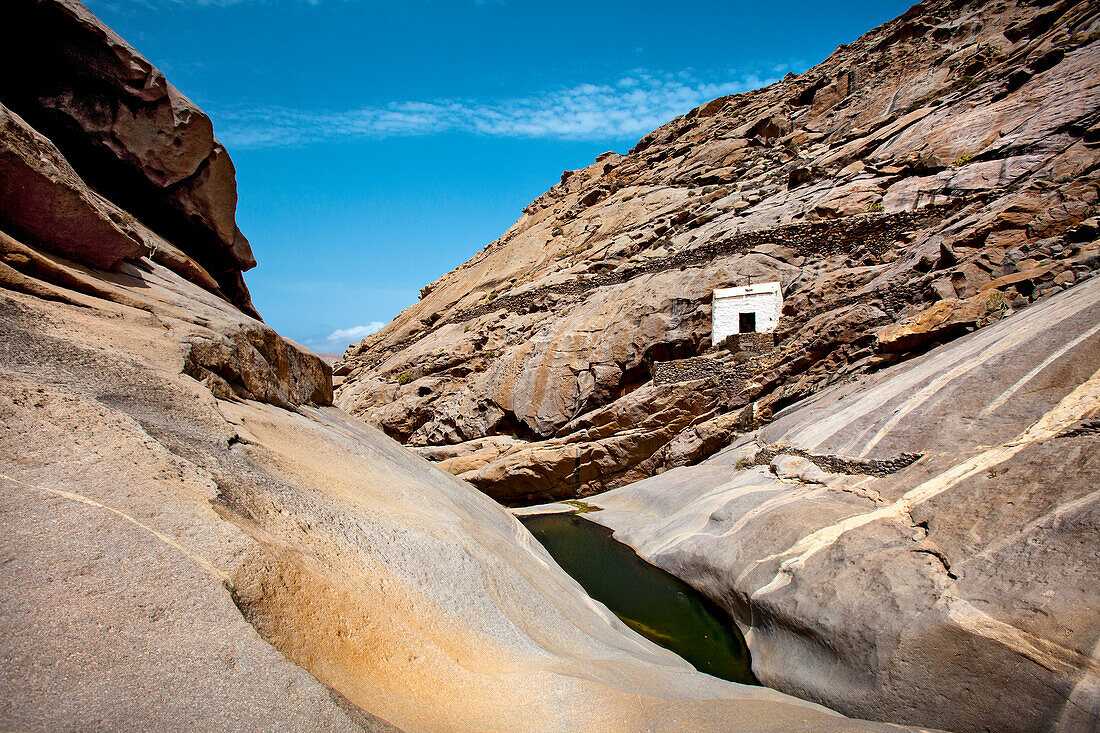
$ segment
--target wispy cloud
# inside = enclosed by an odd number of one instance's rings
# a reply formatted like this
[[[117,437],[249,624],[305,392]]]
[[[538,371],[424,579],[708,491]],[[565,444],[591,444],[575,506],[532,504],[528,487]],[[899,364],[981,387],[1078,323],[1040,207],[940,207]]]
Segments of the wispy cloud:
[[[326,337],[318,335],[312,338],[305,338],[301,342],[317,353],[343,353],[349,345],[358,341],[380,330],[385,324],[380,321],[373,321],[365,325],[358,325],[343,329],[336,329]]]
[[[356,326],[346,329],[338,329],[332,332],[327,338],[328,341],[340,341],[347,340],[348,342],[357,341],[380,330],[385,324],[379,321],[373,321],[368,324]]]
[[[219,138],[232,149],[291,146],[347,138],[381,138],[435,134],[456,131],[499,137],[586,140],[612,140],[639,136],[715,97],[741,92],[774,82],[787,68],[768,69],[778,76],[748,74],[735,79],[704,80],[689,71],[674,74],[634,73],[613,83],[578,85],[527,96],[489,102],[465,99],[395,102],[382,106],[323,111],[275,107],[252,109],[234,108],[215,110]]]

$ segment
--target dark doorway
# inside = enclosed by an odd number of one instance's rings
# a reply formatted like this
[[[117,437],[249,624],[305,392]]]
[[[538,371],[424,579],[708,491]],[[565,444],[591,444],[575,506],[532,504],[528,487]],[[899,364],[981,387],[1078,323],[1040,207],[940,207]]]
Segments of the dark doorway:
[[[739,333],[752,333],[756,332],[756,314],[752,312],[747,313],[743,312],[739,314]]]

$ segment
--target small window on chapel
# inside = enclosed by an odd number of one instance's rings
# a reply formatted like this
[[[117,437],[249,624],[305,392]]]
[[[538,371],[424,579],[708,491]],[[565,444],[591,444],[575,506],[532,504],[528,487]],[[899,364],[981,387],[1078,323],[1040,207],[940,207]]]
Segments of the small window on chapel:
[[[739,314],[739,333],[752,333],[756,332],[756,314],[753,312],[743,312]]]

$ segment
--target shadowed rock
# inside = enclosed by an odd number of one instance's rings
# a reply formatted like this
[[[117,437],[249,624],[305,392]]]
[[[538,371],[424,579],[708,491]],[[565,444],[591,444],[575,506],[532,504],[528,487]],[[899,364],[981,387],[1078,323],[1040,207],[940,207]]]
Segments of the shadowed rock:
[[[6,229],[32,238],[47,248],[83,263],[106,269],[114,268],[124,259],[131,259],[147,253],[149,248],[132,229],[133,218],[87,188],[53,144],[0,104],[0,221]]]
[[[211,119],[167,81],[161,72],[75,0],[12,0],[4,5],[0,37],[0,59],[6,68],[20,70],[0,78],[0,101],[49,138],[90,186],[178,248],[217,280],[219,289],[248,314],[258,318],[239,273],[256,265],[248,241],[235,225],[237,197],[234,166],[224,148],[214,139]]]

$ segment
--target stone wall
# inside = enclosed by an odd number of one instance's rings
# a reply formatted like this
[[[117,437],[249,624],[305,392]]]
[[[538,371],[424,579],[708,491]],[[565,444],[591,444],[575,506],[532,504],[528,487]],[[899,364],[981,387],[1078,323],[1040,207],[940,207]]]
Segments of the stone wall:
[[[653,382],[658,385],[665,384],[670,384],[710,378],[718,379],[727,369],[729,365],[705,355],[683,359],[660,362],[655,362],[653,368]]]
[[[780,356],[773,333],[734,334],[723,340],[721,344],[711,348],[706,355],[654,363],[652,371],[654,385],[665,385],[710,378],[719,385],[721,400],[727,401],[741,394],[755,376],[774,364]]]
[[[824,455],[814,454],[804,449],[783,444],[771,444],[761,449],[750,462],[755,466],[767,465],[778,456],[783,455],[804,458],[823,470],[833,473],[852,475],[866,475],[878,477],[887,476],[906,468],[924,455],[918,452],[904,452],[888,459],[861,459],[835,455]]]
[[[925,206],[917,210],[892,213],[869,213],[741,232],[707,241],[702,244],[610,273],[581,275],[563,282],[511,294],[489,295],[476,305],[448,313],[438,312],[420,318],[422,327],[404,340],[372,346],[367,354],[354,347],[350,353],[357,365],[371,370],[434,330],[448,323],[464,323],[490,313],[503,310],[520,313],[549,311],[557,296],[580,298],[600,288],[620,284],[644,275],[691,267],[705,267],[719,258],[736,254],[744,254],[768,245],[780,245],[793,249],[798,256],[824,258],[845,254],[855,262],[877,257],[904,240],[907,235],[939,220],[944,220],[964,206],[969,198],[960,195],[948,202]],[[903,286],[888,285],[881,294],[889,313],[902,309],[911,293]],[[668,231],[641,246],[646,247],[667,243]],[[352,372],[350,365],[339,364],[335,373],[342,375]],[[807,318],[817,314],[817,309],[802,314]]]
[[[758,333],[737,334],[735,338],[731,340],[729,351],[733,353],[745,353],[751,356],[760,356],[769,352],[775,348],[776,344],[774,334],[770,332],[756,332]]]

